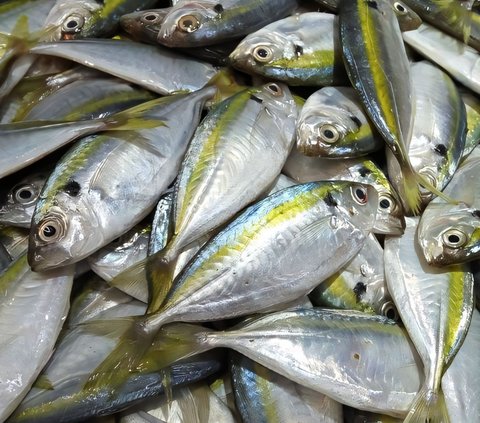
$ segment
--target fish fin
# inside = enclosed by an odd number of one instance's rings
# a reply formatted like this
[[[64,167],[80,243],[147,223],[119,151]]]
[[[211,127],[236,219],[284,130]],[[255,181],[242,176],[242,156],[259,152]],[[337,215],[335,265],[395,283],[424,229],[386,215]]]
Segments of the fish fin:
[[[118,337],[116,346],[113,350],[97,367],[92,373],[86,383],[83,389],[99,389],[106,386],[117,386],[125,381],[131,372],[135,372],[138,365],[146,352],[152,344],[156,330],[148,330],[147,325],[147,318],[144,316],[135,316],[127,318],[111,320],[98,321],[97,327],[103,327],[108,332],[108,326],[112,323],[122,323],[123,334]]]
[[[148,257],[134,264],[116,276],[111,281],[107,282],[112,286],[145,303],[148,303],[149,293],[148,282],[145,268]]]
[[[147,313],[148,313],[157,311],[163,303],[173,284],[176,260],[166,260],[164,252],[166,251],[165,249],[147,258],[147,267],[149,286],[149,297]]]
[[[214,86],[217,90],[217,91],[212,101],[212,104],[216,104],[233,95],[249,87],[238,84],[235,79],[235,75],[231,69],[227,68],[223,68],[214,75],[207,84],[207,86]]]
[[[45,374],[42,374],[37,377],[32,387],[39,389],[48,390],[54,390],[54,388],[53,384],[50,380]]]
[[[415,398],[408,414],[403,423],[450,423],[450,420],[447,409],[443,392],[440,387],[438,394],[433,393],[429,388],[425,386],[419,392]]]
[[[133,131],[147,129],[153,129],[162,126],[167,126],[164,121],[150,117],[145,116],[145,110],[133,108],[113,114],[104,119],[104,122],[108,130],[125,131]]]

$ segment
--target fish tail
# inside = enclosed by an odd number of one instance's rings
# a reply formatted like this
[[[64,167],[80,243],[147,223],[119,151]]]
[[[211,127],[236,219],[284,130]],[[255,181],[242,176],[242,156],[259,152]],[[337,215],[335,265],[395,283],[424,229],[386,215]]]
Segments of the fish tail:
[[[214,338],[208,335],[214,335],[214,332],[201,326],[192,324],[182,323],[172,323],[161,328],[155,340],[154,355],[155,366],[159,369],[167,367],[179,361],[207,351],[215,347]]]
[[[146,316],[137,316],[113,320],[96,321],[92,328],[90,328],[87,321],[86,330],[101,334],[109,331],[111,327],[116,327],[117,332],[120,328],[123,332],[117,339],[116,345],[112,352],[103,360],[92,373],[85,385],[85,389],[99,389],[106,386],[120,386],[128,377],[128,375],[136,370],[144,355],[151,346],[157,331],[148,327]]]
[[[149,297],[147,313],[152,313],[157,311],[163,303],[172,286],[174,279],[174,275],[176,263],[176,259],[169,260],[164,253],[164,249],[162,251],[153,256],[148,260],[147,267],[149,286]]]
[[[450,421],[443,391],[439,389],[438,393],[434,392],[425,385],[419,392],[414,400],[410,410],[403,423],[450,423]]]
[[[161,120],[146,116],[144,111],[140,109],[131,109],[119,112],[108,117],[103,120],[107,130],[124,131],[132,131],[144,129],[151,129],[162,126],[166,126],[165,122]]]
[[[212,102],[214,104],[218,103],[227,98],[248,87],[244,86],[237,83],[235,79],[235,75],[232,70],[228,68],[224,68],[216,73],[210,80],[207,84],[207,86],[214,86],[217,90],[217,91]]]

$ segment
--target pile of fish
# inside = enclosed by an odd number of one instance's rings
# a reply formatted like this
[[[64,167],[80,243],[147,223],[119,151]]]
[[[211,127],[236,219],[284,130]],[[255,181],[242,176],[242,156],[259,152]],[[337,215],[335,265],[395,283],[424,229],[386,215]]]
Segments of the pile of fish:
[[[171,0],[5,0],[0,3],[0,422],[31,422],[338,423],[343,422],[472,423],[480,421],[480,315],[474,304],[478,291],[480,243],[480,9],[478,0]]]

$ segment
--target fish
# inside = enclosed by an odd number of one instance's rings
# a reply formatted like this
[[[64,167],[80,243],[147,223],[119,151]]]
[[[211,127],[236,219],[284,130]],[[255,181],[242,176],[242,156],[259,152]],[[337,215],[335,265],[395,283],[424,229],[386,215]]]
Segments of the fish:
[[[456,1],[432,0],[404,0],[404,2],[414,10],[426,21],[446,33],[471,46],[477,50],[480,50],[480,16],[477,14],[461,6],[460,2]]]
[[[480,103],[477,97],[466,91],[462,91],[461,95],[466,108],[467,121],[467,125],[468,129],[465,142],[465,147],[463,153],[462,160],[466,158],[480,143]]]
[[[0,421],[4,421],[14,410],[28,391],[53,352],[55,342],[68,312],[70,292],[72,287],[73,277],[73,267],[68,267],[44,274],[32,272],[28,265],[25,253],[9,266],[0,277],[0,357],[2,365],[0,369],[0,384],[2,392],[0,400]]]
[[[457,205],[448,204],[440,199],[436,198],[429,203],[421,217],[418,229],[418,240],[424,256],[428,263],[435,266],[443,266],[462,263],[474,260],[479,257],[480,247],[480,193],[477,175],[480,158],[480,151],[477,147],[463,162],[445,189],[445,193],[460,201]]]
[[[412,403],[405,422],[450,422],[441,385],[442,377],[462,345],[469,327],[474,307],[473,276],[465,266],[458,265],[443,269],[428,266],[416,242],[416,235],[419,218],[406,218],[407,226],[404,234],[400,237],[385,237],[385,274],[389,291],[411,339],[423,362],[425,371],[425,380],[415,399]]]
[[[355,310],[383,315],[393,320],[399,320],[399,315],[388,291],[384,273],[383,249],[374,234],[370,234],[360,252],[341,270],[323,281],[310,293],[309,297],[314,305],[334,308]]]
[[[158,291],[167,291],[171,283],[176,258],[183,249],[193,242],[207,235],[228,221],[241,210],[259,197],[273,182],[281,170],[293,145],[297,109],[291,94],[285,84],[269,83],[262,86],[244,90],[216,105],[207,115],[195,132],[182,164],[174,190],[174,223],[172,236],[164,249],[155,256],[150,256],[145,266],[147,273],[147,279],[152,286],[149,311],[155,311],[164,299],[157,299]],[[129,273],[124,275],[125,279],[132,279]],[[262,165],[267,161],[271,164],[266,168]]]
[[[402,234],[405,226],[404,215],[404,211],[400,199],[382,170],[371,160],[367,158],[348,159],[340,160],[333,160],[317,157],[310,157],[304,156],[294,149],[290,155],[283,169],[285,174],[300,183],[324,180],[342,180],[355,181],[373,185],[379,194],[376,221],[374,225],[374,232],[380,234]]]
[[[107,73],[125,80],[139,85],[156,93],[163,95],[185,92],[192,92],[204,87],[217,73],[216,69],[210,64],[189,58],[183,55],[168,49],[125,40],[91,39],[44,43],[38,44],[30,49],[30,53],[64,58]],[[137,66],[140,62],[144,66]],[[171,75],[176,75],[172,79]]]
[[[0,5],[0,32],[2,33],[11,34],[17,24],[18,20],[21,16],[27,16],[30,30],[34,32],[40,30],[43,26],[46,19],[56,0],[25,0],[21,1],[17,0],[10,0],[8,1],[3,1]]]
[[[320,393],[298,384],[278,374],[238,353],[231,351],[229,355],[229,367],[231,372],[232,386],[237,406],[243,422],[248,423],[264,422],[269,423],[287,423],[298,421],[305,423],[321,422],[326,423],[338,423],[343,422],[343,413],[341,404]]]
[[[297,7],[297,0],[277,0],[273,9],[268,0],[199,0],[187,2],[180,2],[173,6],[163,20],[157,41],[168,47],[196,47],[216,44],[247,35],[251,32],[259,29],[268,24],[286,16]]]
[[[246,36],[229,56],[230,61],[233,67],[244,72],[285,82],[290,85],[311,86],[342,85],[348,80],[345,71],[339,46],[337,18],[332,14],[316,12],[311,12],[291,16],[268,25],[261,29]]]
[[[417,365],[418,357],[405,332],[394,322],[382,316],[373,316],[359,312],[322,309],[305,309],[273,313],[250,319],[228,330],[218,332],[190,324],[176,324],[165,326],[161,331],[165,337],[171,339],[162,358],[162,363],[167,363],[218,347],[230,348],[246,356],[257,363],[293,381],[342,403],[360,409],[401,417],[405,416],[421,382],[422,374]]]
[[[6,250],[8,254],[11,258],[14,261],[22,256],[26,252],[28,247],[28,243],[29,231],[24,228],[15,227],[11,226],[0,226],[0,243]]]
[[[428,179],[431,185],[441,191],[447,186],[459,165],[464,152],[467,130],[467,119],[465,106],[459,92],[451,78],[439,68],[425,61],[421,61],[411,65],[411,72],[414,91],[414,107],[416,111],[411,138],[407,146],[408,157],[414,171]],[[402,170],[393,155],[388,150],[387,155],[387,164],[391,182],[401,198],[404,198]],[[425,207],[432,198],[432,194],[427,190],[421,189],[421,209]]]
[[[403,38],[405,43],[423,56],[444,69],[456,80],[478,94],[480,94],[480,63],[478,51],[468,46],[454,38],[442,32],[430,25],[424,23],[416,30],[403,33]]]
[[[401,167],[403,175],[403,203],[408,206],[406,211],[416,214],[420,211],[421,195],[419,183],[438,194],[437,190],[415,172],[408,158],[407,145],[412,133],[414,112],[413,103],[413,92],[409,62],[396,16],[387,0],[358,0],[352,1],[344,0],[340,2],[339,16],[340,38],[346,68],[349,78],[360,97],[367,113]]]
[[[114,368],[127,370],[133,368],[160,328],[165,324],[177,321],[204,321],[221,320],[268,310],[272,307],[288,303],[307,294],[323,279],[336,272],[360,250],[375,219],[375,210],[378,199],[376,190],[371,186],[347,182],[337,182],[331,181],[296,185],[278,192],[249,207],[208,242],[174,281],[159,309],[138,319],[123,322],[126,328],[122,342],[92,375],[90,383],[94,386],[99,382],[98,377]]]
[[[212,98],[216,91],[213,86],[193,93],[167,97],[141,104],[132,109],[150,119],[162,122],[163,126],[152,127],[121,135],[111,132],[86,137],[71,148],[56,166],[42,191],[33,216],[29,246],[29,263],[36,272],[77,262],[106,245],[138,223],[151,212],[162,193],[166,190],[177,174],[184,154],[199,119],[205,100]],[[183,116],[179,120],[180,110]],[[117,171],[125,168],[124,172]]]
[[[44,26],[45,30],[51,34],[47,40],[70,40],[74,39],[112,36],[117,28],[119,19],[122,15],[136,10],[151,7],[157,2],[153,0],[106,0],[102,1],[94,0],[58,0],[47,17]]]
[[[377,151],[383,147],[383,140],[375,135],[375,129],[363,111],[363,107],[353,89],[344,87],[325,87],[312,94],[307,100],[302,108],[297,123],[297,138],[296,147],[303,154],[309,156],[317,156],[335,158],[350,158],[359,157]]]
[[[452,422],[467,422],[474,421],[480,413],[480,393],[478,385],[474,382],[478,379],[478,367],[474,365],[476,354],[480,345],[480,315],[478,310],[474,310],[473,313],[470,326],[463,343],[448,369],[446,371],[442,380],[442,388],[445,394],[446,405],[450,418]]]
[[[162,195],[156,207],[152,223],[152,227],[148,247],[148,255],[152,255],[163,249],[167,244],[171,236],[173,229],[172,227],[173,223],[172,215],[174,195],[173,194],[173,190],[169,190]]]
[[[30,174],[11,188],[7,193],[0,205],[0,224],[29,228],[35,206],[41,191],[48,177],[48,171]]]

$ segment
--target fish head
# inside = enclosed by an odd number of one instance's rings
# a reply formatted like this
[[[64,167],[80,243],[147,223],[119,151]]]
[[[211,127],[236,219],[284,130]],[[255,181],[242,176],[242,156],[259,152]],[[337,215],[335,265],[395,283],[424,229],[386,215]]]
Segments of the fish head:
[[[101,3],[91,0],[83,0],[78,2],[64,1],[56,2],[46,19],[44,26],[46,33],[44,41],[49,41],[68,40],[81,38],[85,38],[89,35],[88,30],[94,20],[102,7]]]
[[[172,7],[169,13],[165,16],[158,35],[158,42],[169,47],[193,47],[214,44],[222,41],[217,39],[219,14],[221,15],[223,8],[221,4],[202,4],[198,2],[183,2],[177,7]]]
[[[42,188],[47,178],[47,175],[40,173],[26,178],[17,184],[7,192],[3,200],[0,200],[0,224],[29,228],[32,218],[34,210]]]
[[[431,202],[427,208],[419,222],[417,237],[426,260],[429,264],[437,266],[443,266],[468,262],[479,257],[480,247],[480,210],[474,209],[463,203],[456,205],[447,204],[442,202]]]
[[[392,8],[397,18],[400,28],[402,32],[406,31],[410,31],[419,28],[422,23],[422,19],[420,17],[416,12],[403,2],[398,0],[389,0]]]
[[[378,193],[374,186],[366,184],[347,181],[333,181],[333,188],[326,198],[331,205],[335,207],[335,216],[349,222],[359,229],[367,232],[371,231],[375,222],[376,214],[376,210],[378,202]],[[332,221],[333,226],[336,221]]]
[[[363,160],[352,167],[350,171],[354,179],[360,182],[371,184],[377,189],[378,195],[378,201],[376,213],[376,220],[373,232],[379,234],[399,235],[403,234],[406,225],[404,216],[404,212],[400,198],[393,188],[383,172],[371,160]]]
[[[233,67],[244,72],[258,74],[269,77],[275,77],[279,79],[280,73],[284,72],[285,66],[284,62],[290,60],[295,59],[298,55],[298,48],[292,40],[292,39],[280,33],[259,31],[258,33],[248,36],[237,45],[236,49],[229,55],[229,61]]]
[[[161,26],[166,15],[170,9],[169,7],[164,9],[159,9],[145,10],[124,15],[120,18],[120,25],[126,32],[138,39],[154,43],[156,43],[159,36]]]
[[[74,197],[64,192],[59,192],[46,208],[42,197],[38,203],[33,217],[29,240],[28,260],[33,271],[42,271],[78,262],[105,244],[100,223],[94,208],[87,205],[81,195]]]

